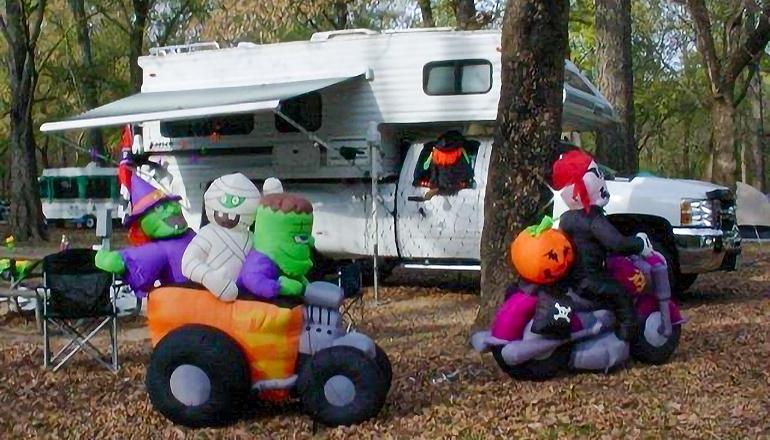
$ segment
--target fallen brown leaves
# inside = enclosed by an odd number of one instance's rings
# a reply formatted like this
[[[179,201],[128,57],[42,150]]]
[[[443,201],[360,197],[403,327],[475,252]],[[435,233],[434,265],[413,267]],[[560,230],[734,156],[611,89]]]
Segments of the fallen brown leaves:
[[[116,376],[98,369],[85,358],[55,374],[40,369],[41,353],[38,343],[0,336],[0,436],[4,438],[160,438],[167,439],[208,438],[447,438],[470,439],[505,438],[768,438],[770,431],[770,300],[764,296],[770,286],[770,252],[761,253],[752,247],[746,251],[746,267],[738,273],[704,275],[682,301],[685,315],[691,320],[684,328],[680,348],[669,364],[655,367],[632,362],[629,368],[609,375],[582,374],[543,383],[514,382],[498,370],[489,356],[478,356],[467,345],[468,329],[478,306],[473,282],[447,289],[390,286],[382,289],[380,305],[373,307],[370,296],[364,309],[353,311],[358,327],[374,337],[388,353],[394,365],[394,383],[384,410],[377,418],[357,427],[314,430],[310,419],[300,413],[297,403],[282,406],[255,404],[254,413],[230,428],[193,431],[172,425],[151,408],[144,386],[144,371],[150,352],[148,341],[122,343],[121,352],[122,371]],[[16,330],[8,320],[3,329]]]

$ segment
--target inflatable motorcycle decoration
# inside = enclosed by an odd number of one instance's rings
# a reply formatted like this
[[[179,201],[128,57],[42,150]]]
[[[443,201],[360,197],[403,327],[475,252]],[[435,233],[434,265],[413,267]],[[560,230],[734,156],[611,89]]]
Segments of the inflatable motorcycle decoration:
[[[203,288],[163,287],[154,290],[149,294],[148,315],[153,351],[147,373],[146,385],[153,406],[172,422],[191,427],[213,426],[232,420],[253,394],[264,400],[279,401],[298,396],[304,410],[315,420],[329,426],[357,424],[377,415],[385,402],[392,378],[391,365],[385,352],[367,335],[347,329],[343,322],[341,308],[346,296],[360,293],[360,283],[351,289],[326,282],[306,282],[304,275],[313,263],[305,265],[311,244],[312,205],[294,194],[271,193],[261,198],[257,210],[253,251],[260,257],[250,267],[248,258],[242,270],[251,275],[250,290],[241,291],[233,302],[222,301]],[[253,290],[257,283],[271,284],[269,288]],[[255,295],[263,290],[271,295]],[[268,230],[271,226],[278,229],[272,233]]]
[[[571,287],[558,283],[550,285],[525,279],[510,291],[492,322],[491,330],[474,334],[471,343],[478,352],[491,351],[500,368],[515,379],[536,380],[549,379],[570,370],[607,371],[625,363],[630,356],[639,361],[652,364],[666,363],[678,346],[682,325],[685,321],[676,304],[672,301],[666,262],[661,254],[654,252],[648,257],[609,256],[606,269],[632,296],[641,331],[638,338],[630,343],[619,339],[614,332],[616,321],[613,313],[599,304],[588,301],[576,295]],[[563,338],[533,331],[536,315],[544,297],[550,299],[553,309],[552,322],[567,324],[567,333]],[[516,260],[525,253],[511,253],[516,267],[537,265],[537,254],[531,254],[525,263]],[[550,221],[537,227],[542,232],[550,228]],[[553,265],[553,258],[544,258],[548,265]],[[521,233],[531,235],[535,227]],[[544,286],[552,294],[543,296]],[[571,250],[561,254],[566,259]],[[562,243],[551,236],[550,241]]]

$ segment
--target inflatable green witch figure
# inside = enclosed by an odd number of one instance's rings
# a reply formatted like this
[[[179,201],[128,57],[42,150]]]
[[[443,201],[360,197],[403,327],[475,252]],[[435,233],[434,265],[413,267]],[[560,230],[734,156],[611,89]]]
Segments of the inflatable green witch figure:
[[[314,243],[312,236],[313,212],[311,203],[305,199],[296,195],[285,193],[263,195],[258,206],[254,225],[253,248],[246,257],[237,282],[240,290],[260,299],[273,299],[279,296],[297,297],[302,295],[308,282],[306,275],[312,267],[311,250]]]
[[[161,285],[186,282],[187,278],[182,274],[181,261],[185,249],[196,234],[188,226],[182,214],[182,208],[178,201],[181,197],[164,193],[134,174],[131,178],[131,215],[124,221],[129,227],[129,240],[133,246],[117,251],[99,250],[94,261],[100,269],[122,276],[138,296],[144,296],[158,281]]]

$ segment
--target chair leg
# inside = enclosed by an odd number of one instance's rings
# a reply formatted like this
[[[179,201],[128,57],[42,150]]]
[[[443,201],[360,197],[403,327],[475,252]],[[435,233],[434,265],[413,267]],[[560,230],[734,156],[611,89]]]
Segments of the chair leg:
[[[69,336],[74,338],[52,358],[52,363],[57,362],[52,371],[57,371],[76,353],[81,350],[87,352],[101,365],[111,371],[115,372],[111,364],[105,361],[106,356],[101,351],[91,344],[90,339],[94,337],[113,318],[107,318],[101,321],[91,321],[98,324],[84,336],[76,329],[64,322],[59,322],[53,321]]]
[[[112,349],[112,364],[113,372],[117,373],[119,368],[118,361],[118,336],[117,317],[112,315],[111,321],[110,334]]]
[[[48,368],[50,365],[50,346],[48,328],[48,319],[43,318],[43,340],[44,344],[43,350],[44,364],[44,368]]]

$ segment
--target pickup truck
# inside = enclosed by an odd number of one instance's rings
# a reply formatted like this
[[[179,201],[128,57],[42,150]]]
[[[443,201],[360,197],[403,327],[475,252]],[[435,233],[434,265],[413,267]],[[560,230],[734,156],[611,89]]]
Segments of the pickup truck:
[[[654,247],[668,258],[674,288],[681,291],[690,287],[699,274],[721,270],[732,271],[738,268],[741,250],[741,239],[736,223],[735,193],[724,187],[700,181],[641,176],[626,178],[604,168],[611,199],[606,208],[607,215],[620,231],[629,235],[643,230],[652,238]],[[474,162],[475,184],[453,196],[437,196],[427,200],[420,200],[428,189],[413,185],[414,169],[419,166],[423,144],[418,142],[411,145],[406,151],[398,178],[384,179],[378,183],[378,253],[382,260],[380,267],[386,271],[399,265],[411,269],[480,270],[480,247],[486,179],[492,142],[490,138],[474,138],[480,141],[478,151],[470,152]],[[337,259],[363,257],[370,254],[373,240],[370,189],[365,182],[332,183],[295,186],[287,180],[285,188],[305,193],[314,204],[316,210],[314,231],[317,249],[324,256]],[[550,213],[557,219],[567,208],[557,195]]]

